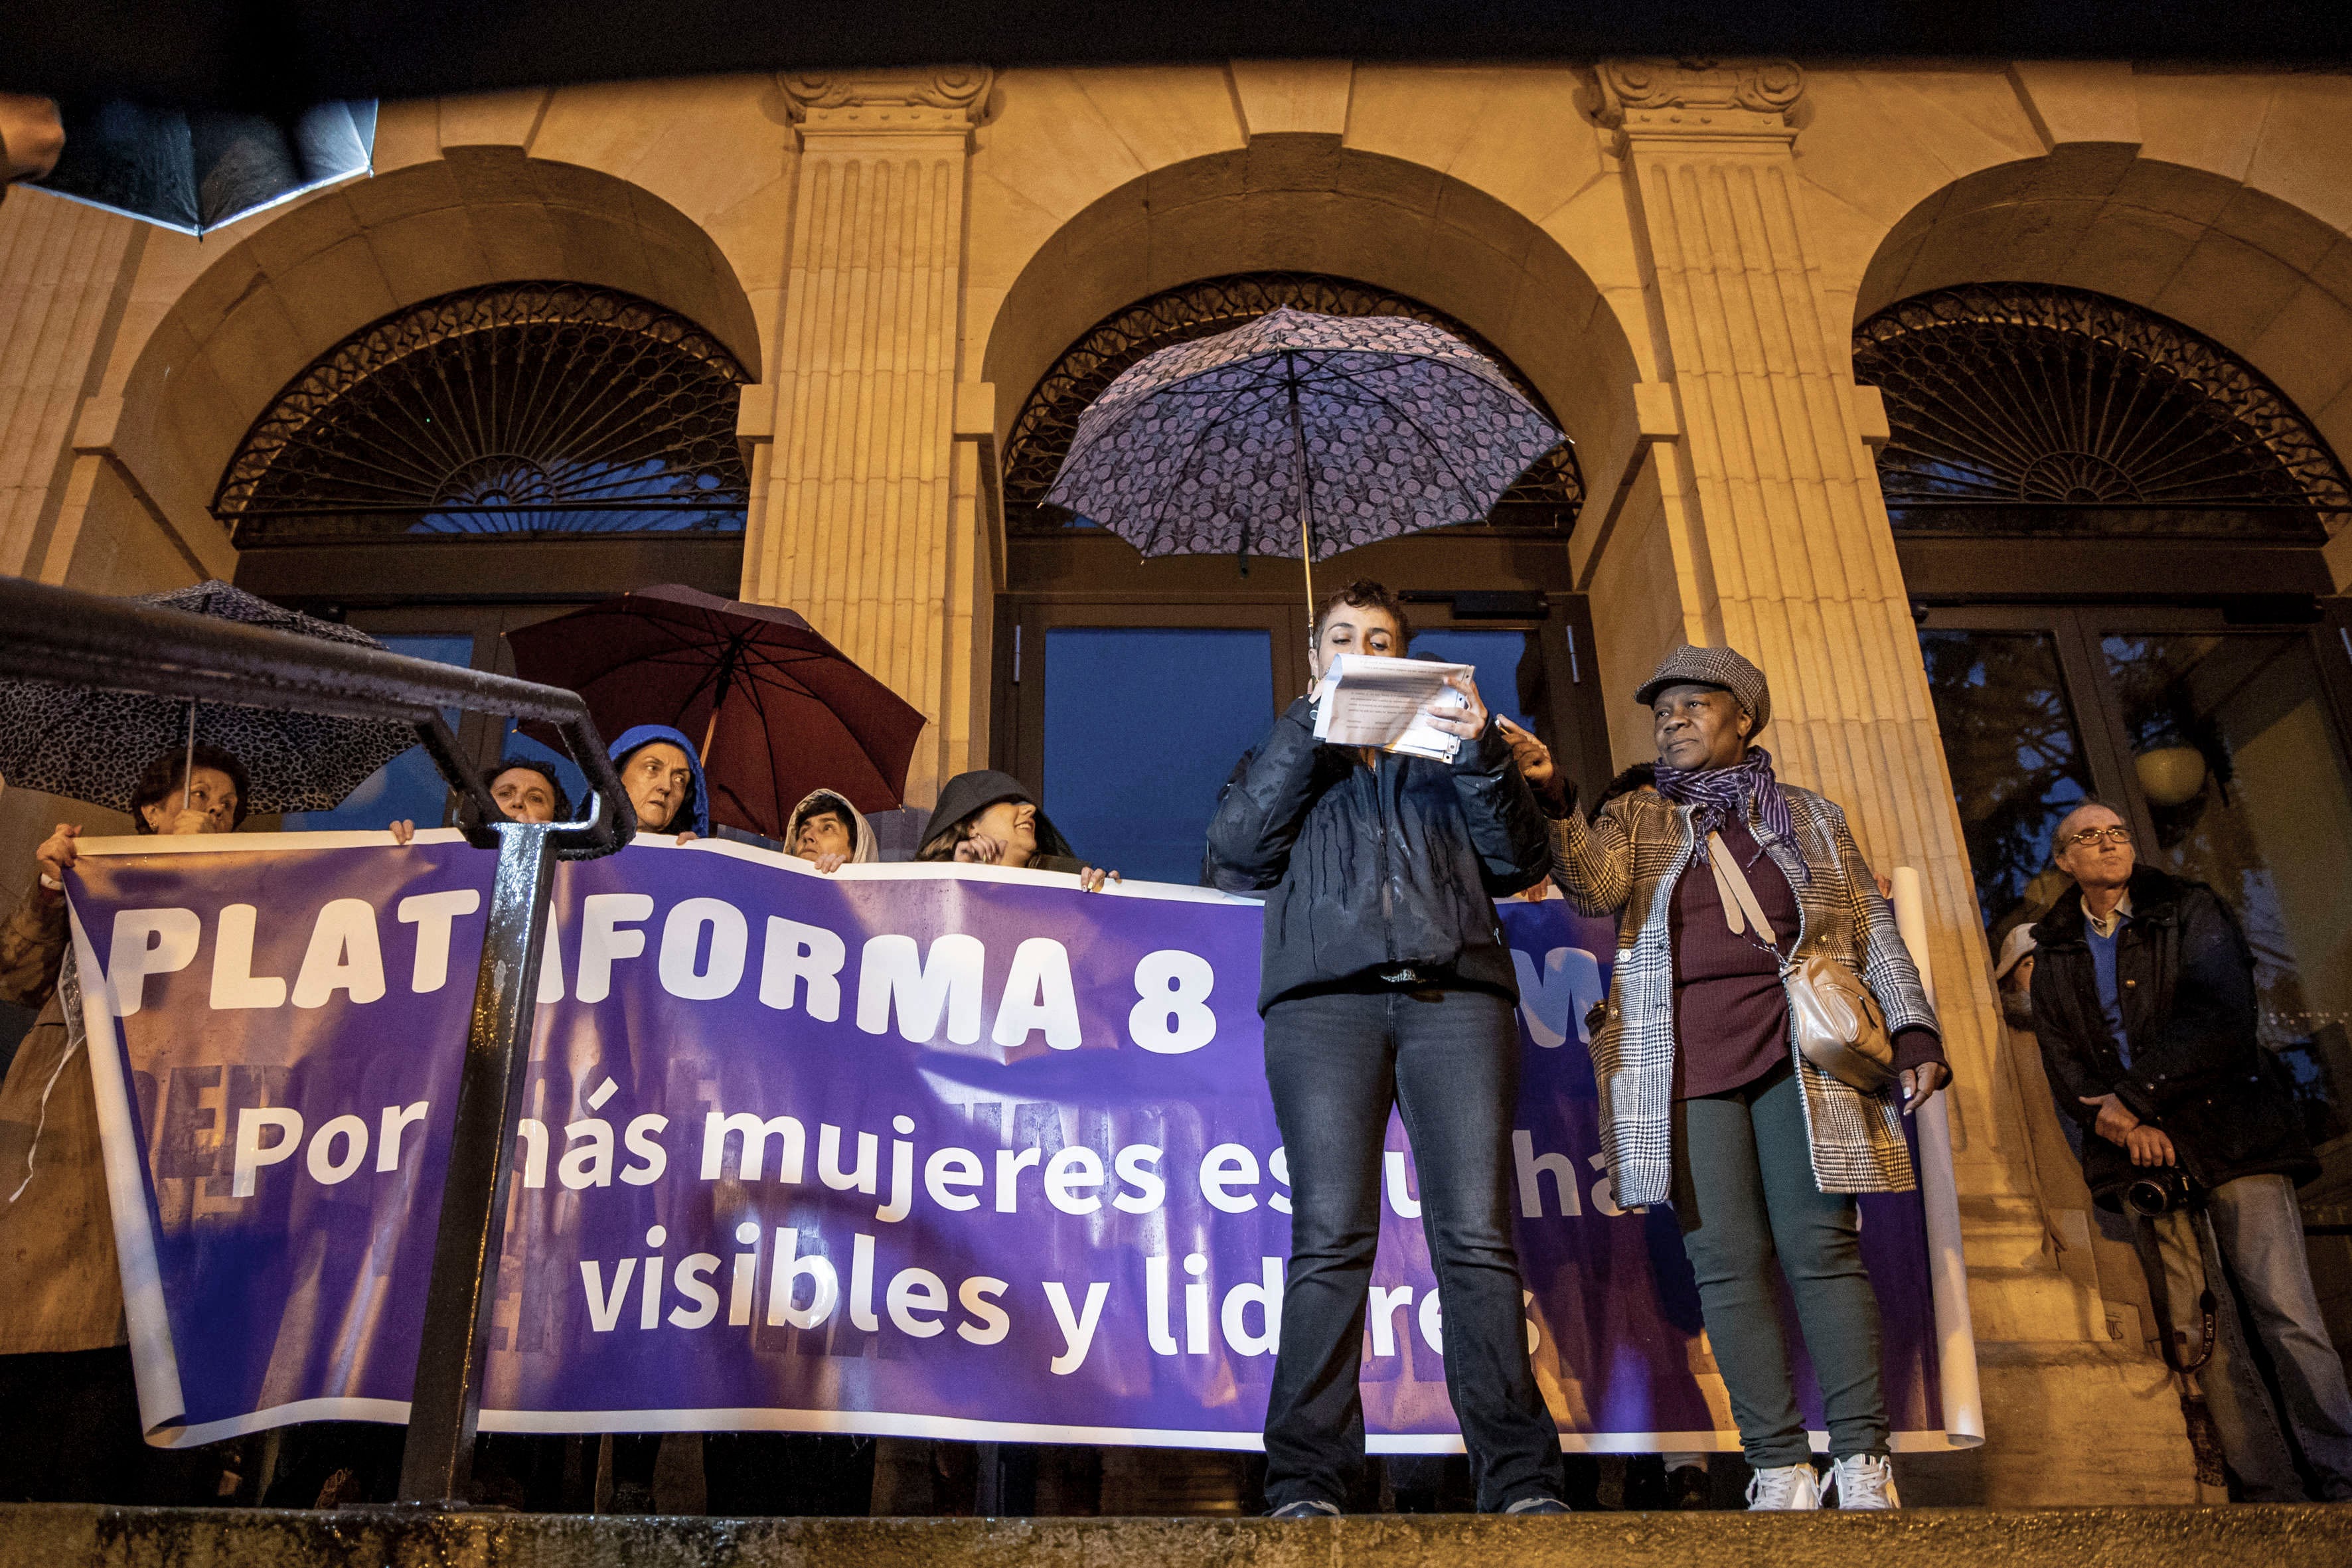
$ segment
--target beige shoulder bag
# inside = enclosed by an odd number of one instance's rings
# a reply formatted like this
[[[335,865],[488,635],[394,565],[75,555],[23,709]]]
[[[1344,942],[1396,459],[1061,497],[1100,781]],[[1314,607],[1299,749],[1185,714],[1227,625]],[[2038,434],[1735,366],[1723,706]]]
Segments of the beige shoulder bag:
[[[1862,978],[1832,957],[1818,952],[1780,964],[1799,1048],[1808,1061],[1855,1089],[1867,1093],[1885,1089],[1895,1079],[1893,1048],[1882,1010]],[[1737,935],[1751,924],[1759,935],[1777,951],[1779,940],[1743,873],[1718,834],[1708,835],[1708,862],[1714,872],[1728,927]]]

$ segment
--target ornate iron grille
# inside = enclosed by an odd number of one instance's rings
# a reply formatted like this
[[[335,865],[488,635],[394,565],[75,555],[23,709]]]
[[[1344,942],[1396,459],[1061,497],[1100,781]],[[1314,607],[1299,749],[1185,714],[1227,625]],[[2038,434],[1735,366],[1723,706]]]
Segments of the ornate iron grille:
[[[1925,293],[1886,308],[1861,326],[1853,341],[1856,382],[1881,388],[1893,436],[1877,458],[1881,484],[1895,526],[1915,531],[2000,533],[2065,531],[2317,539],[2352,503],[2344,471],[2317,435],[2270,382],[2213,342],[2182,326],[2120,300],[2085,290],[2027,284],[1983,284]]]
[[[1063,532],[1073,514],[1042,502],[1076,435],[1080,416],[1122,371],[1160,348],[1234,329],[1281,306],[1331,315],[1397,315],[1429,322],[1463,339],[1495,363],[1521,394],[1550,417],[1549,405],[1511,363],[1464,324],[1410,298],[1344,279],[1308,273],[1263,272],[1223,276],[1188,284],[1127,307],[1092,328],[1044,374],[1024,406],[1008,438],[1003,476],[1007,526],[1017,534]],[[1571,445],[1563,441],[1507,492],[1485,526],[1511,531],[1566,534],[1572,527],[1583,500],[1581,475]]]
[[[629,295],[569,283],[499,284],[441,297],[362,329],[315,362],[254,425],[225,475],[212,507],[239,545],[439,534],[513,537],[741,531],[750,487],[735,437],[738,387],[750,378],[729,351],[691,321]]]

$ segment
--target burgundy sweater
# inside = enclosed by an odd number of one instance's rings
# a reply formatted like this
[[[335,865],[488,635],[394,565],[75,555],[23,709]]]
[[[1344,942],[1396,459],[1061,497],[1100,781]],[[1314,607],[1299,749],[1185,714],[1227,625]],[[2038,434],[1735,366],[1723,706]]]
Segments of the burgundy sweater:
[[[1728,1093],[1755,1081],[1790,1059],[1788,1005],[1777,956],[1753,930],[1736,935],[1727,928],[1715,876],[1695,855],[1679,880],[1670,914],[1670,936],[1675,965],[1677,1043],[1675,1095],[1679,1100]],[[1727,824],[1718,831],[1787,952],[1792,949],[1801,925],[1797,900],[1784,874],[1742,824]],[[1893,1042],[1897,1070],[1945,1060],[1935,1031],[1916,1027],[1896,1031]]]

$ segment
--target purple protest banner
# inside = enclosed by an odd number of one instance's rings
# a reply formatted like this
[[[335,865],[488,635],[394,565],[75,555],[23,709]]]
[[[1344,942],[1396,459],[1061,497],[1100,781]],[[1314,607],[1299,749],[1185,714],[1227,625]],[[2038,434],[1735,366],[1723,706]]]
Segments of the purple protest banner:
[[[773,1429],[1013,1440],[1255,1447],[1274,1360],[1288,1237],[1288,1176],[1262,1076],[1256,904],[1149,883],[1091,895],[1055,874],[930,866],[847,867],[835,877],[740,845],[646,840],[619,856],[562,868],[517,1148],[481,1424],[486,1431]],[[404,1419],[491,858],[436,832],[401,850],[376,834],[87,841],[68,893],[144,1421],[154,1441],[186,1444],[310,1418]],[[1523,1091],[1512,1154],[1530,1343],[1567,1447],[1589,1449],[1736,1447],[1671,1211],[1616,1213],[1601,1173],[1582,1016],[1605,988],[1614,931],[1554,900],[1501,906],[1522,983]],[[1392,1121],[1363,1381],[1370,1447],[1390,1452],[1458,1450],[1440,1358],[1444,1327],[1402,1129]],[[1865,1199],[1863,1241],[1885,1317],[1886,1393],[1899,1448],[1980,1441],[1974,1409],[1945,1407],[1946,1359],[1970,1352],[1937,1312],[1920,1196]]]

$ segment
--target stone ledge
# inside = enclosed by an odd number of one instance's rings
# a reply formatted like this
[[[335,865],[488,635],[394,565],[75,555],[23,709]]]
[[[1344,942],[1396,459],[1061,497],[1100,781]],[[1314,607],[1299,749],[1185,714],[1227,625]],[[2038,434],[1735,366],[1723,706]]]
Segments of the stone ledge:
[[[1913,1510],[1880,1515],[1599,1514],[1533,1520],[1444,1516],[1370,1516],[1299,1523],[1206,1519],[708,1519],[233,1510],[141,1510],[78,1505],[0,1506],[0,1568],[495,1568],[541,1563],[573,1568],[1958,1568],[1998,1564],[2002,1568],[2279,1568],[2352,1564],[2352,1508],[2264,1506],[2017,1510]]]

